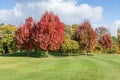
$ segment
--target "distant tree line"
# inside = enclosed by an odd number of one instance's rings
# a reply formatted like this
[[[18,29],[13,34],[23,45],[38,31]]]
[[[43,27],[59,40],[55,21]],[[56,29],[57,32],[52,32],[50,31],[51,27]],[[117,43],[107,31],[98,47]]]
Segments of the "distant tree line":
[[[48,57],[48,52],[51,51],[56,51],[62,54],[66,54],[70,56],[71,55],[84,53],[86,55],[89,53],[106,53],[104,54],[111,53],[120,53],[120,29],[118,29],[117,36],[117,37],[111,35],[109,31],[106,27],[102,26],[101,26],[97,28],[93,29],[93,27],[89,21],[90,20],[85,20],[80,24],[78,24],[68,25],[61,22],[58,16],[51,12],[45,12],[42,16],[40,20],[41,21],[36,22],[32,17],[27,18],[25,22],[18,27],[10,24],[8,25],[7,25],[3,23],[0,24],[0,53],[3,54],[11,53],[16,52],[24,51],[28,51],[28,53],[32,51],[43,51],[46,57],[47,55]]]

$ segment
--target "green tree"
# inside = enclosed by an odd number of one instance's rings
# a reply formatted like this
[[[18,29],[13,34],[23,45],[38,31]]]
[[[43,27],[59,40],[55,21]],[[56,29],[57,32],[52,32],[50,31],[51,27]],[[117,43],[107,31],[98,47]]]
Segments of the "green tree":
[[[120,53],[119,46],[120,45],[119,42],[118,38],[115,36],[113,36],[112,39],[113,42],[111,43],[113,44],[111,52],[114,53]]]
[[[4,25],[4,23],[0,23],[0,27]]]
[[[68,34],[70,35],[71,33],[71,26],[66,24],[64,24],[64,29],[65,35]]]
[[[117,32],[117,39],[118,49],[118,53],[120,53],[120,27]]]

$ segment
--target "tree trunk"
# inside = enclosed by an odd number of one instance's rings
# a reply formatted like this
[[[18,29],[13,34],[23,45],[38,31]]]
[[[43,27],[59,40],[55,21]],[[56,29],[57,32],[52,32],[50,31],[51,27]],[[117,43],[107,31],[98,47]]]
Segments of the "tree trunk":
[[[87,56],[88,55],[86,50],[84,50],[84,54]]]
[[[48,57],[48,51],[49,50],[45,51],[45,57]]]
[[[68,53],[69,58],[70,57],[70,53]]]
[[[104,54],[107,54],[107,49],[108,48],[104,49]]]

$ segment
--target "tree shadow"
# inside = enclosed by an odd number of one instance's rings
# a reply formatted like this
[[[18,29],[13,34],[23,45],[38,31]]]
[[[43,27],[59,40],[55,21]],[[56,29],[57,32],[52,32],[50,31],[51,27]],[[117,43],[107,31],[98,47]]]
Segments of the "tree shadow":
[[[56,52],[49,52],[49,55],[51,55],[55,57],[68,57],[69,55],[69,53]],[[71,54],[70,52],[70,56],[82,56],[80,55],[86,56],[84,53],[73,53]],[[88,53],[87,56],[95,56],[94,55],[94,54]]]
[[[95,56],[93,54],[89,53],[87,55],[83,53],[79,54],[81,55],[90,56]]]
[[[55,57],[67,57],[69,55],[65,54],[64,54],[60,52],[49,52],[49,55]]]
[[[32,57],[37,58],[44,57],[44,55],[40,53],[32,52],[16,52],[14,53],[2,54],[0,56],[5,57]]]
[[[34,52],[29,52],[25,51],[27,52],[18,52],[5,54],[0,54],[0,56],[5,57],[27,57],[40,58],[45,58],[45,56],[44,52],[41,51],[37,52],[32,51]],[[54,57],[58,58],[67,57],[69,56],[68,54],[64,54],[60,52],[55,52],[49,51],[48,57]],[[81,54],[83,53],[79,54],[71,54],[70,56],[77,56],[84,55],[86,54]],[[89,53],[89,54],[86,55],[88,56],[94,56],[94,55]]]

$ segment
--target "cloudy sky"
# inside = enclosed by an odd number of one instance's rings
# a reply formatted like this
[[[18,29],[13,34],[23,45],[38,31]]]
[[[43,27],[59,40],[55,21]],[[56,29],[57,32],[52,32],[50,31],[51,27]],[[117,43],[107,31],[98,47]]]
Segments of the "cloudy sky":
[[[41,14],[42,16],[47,9],[47,11],[51,11],[53,12],[57,15],[58,15],[62,22],[66,23],[67,24],[72,24],[76,23],[80,24],[84,19],[89,19],[93,27],[93,28],[101,26],[103,26],[107,27],[110,31],[112,35],[116,36],[116,32],[118,28],[120,25],[120,0],[0,0],[0,23],[11,24],[17,25],[18,26],[22,23],[24,22],[27,17],[31,16],[37,21],[39,21],[41,16]]]

